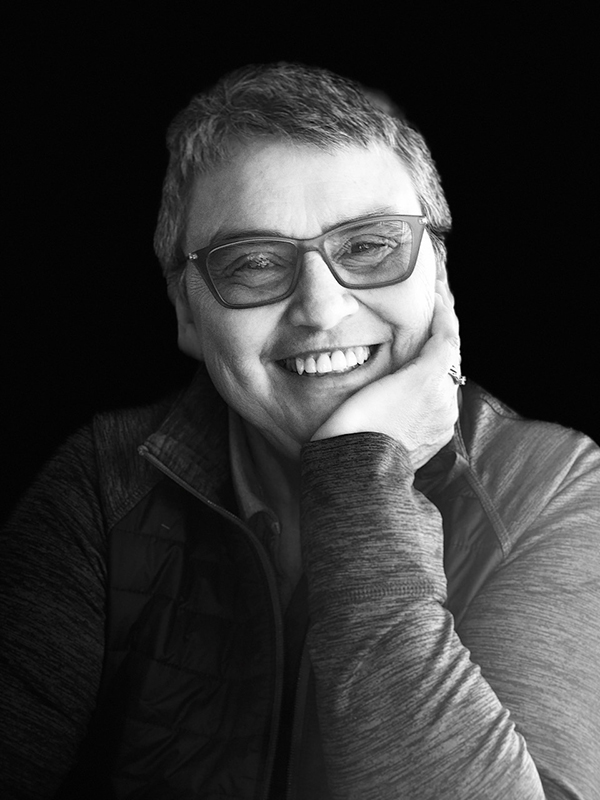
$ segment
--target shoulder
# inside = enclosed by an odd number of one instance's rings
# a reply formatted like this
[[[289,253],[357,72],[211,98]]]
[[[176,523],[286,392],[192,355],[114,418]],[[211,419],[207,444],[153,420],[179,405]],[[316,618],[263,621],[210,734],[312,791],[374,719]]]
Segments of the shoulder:
[[[533,525],[540,515],[548,515],[550,510],[560,510],[564,517],[600,507],[600,448],[585,434],[558,424],[524,418],[498,399],[471,381],[463,392],[463,406],[461,410],[461,431],[472,480],[484,494],[512,538]]]
[[[97,414],[91,422],[89,428],[94,470],[96,475],[98,489],[109,528],[114,520],[126,512],[129,507],[150,490],[160,477],[156,470],[139,453],[140,445],[159,428],[177,401],[180,394],[176,392],[151,404],[130,408],[123,408]]]
[[[119,463],[126,461],[135,455],[140,444],[159,427],[169,413],[178,396],[174,393],[148,405],[129,408],[122,408],[97,414],[90,423],[90,431],[96,456],[100,463],[115,461]]]
[[[138,453],[138,447],[160,424],[169,411],[177,395],[172,395],[150,405],[101,413],[69,436],[47,461],[18,504],[7,524],[40,526],[41,522],[57,528],[74,527],[87,530],[107,530],[126,503],[127,499],[141,496],[157,480],[156,473]]]
[[[501,471],[505,477],[510,470],[522,471],[533,468],[535,479],[553,481],[561,478],[573,469],[587,471],[600,471],[600,448],[585,434],[555,423],[524,418],[503,402],[472,382],[463,391],[464,404],[461,413],[461,429],[465,446],[471,463],[478,472]]]

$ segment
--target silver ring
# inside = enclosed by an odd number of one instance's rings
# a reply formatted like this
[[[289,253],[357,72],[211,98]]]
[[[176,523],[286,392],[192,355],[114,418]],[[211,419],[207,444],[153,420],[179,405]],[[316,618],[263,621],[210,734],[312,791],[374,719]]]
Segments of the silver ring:
[[[459,386],[465,385],[466,381],[466,377],[461,374],[458,368],[453,365],[450,369],[448,373],[454,381],[455,385]]]

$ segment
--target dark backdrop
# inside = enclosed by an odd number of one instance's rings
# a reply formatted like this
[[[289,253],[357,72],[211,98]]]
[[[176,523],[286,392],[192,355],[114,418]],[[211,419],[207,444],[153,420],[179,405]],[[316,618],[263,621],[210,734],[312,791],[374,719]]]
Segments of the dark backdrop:
[[[454,215],[455,230],[449,241],[449,268],[462,326],[464,371],[525,415],[557,421],[600,438],[596,407],[598,286],[594,236],[597,191],[591,165],[597,79],[592,24],[573,3],[542,15],[526,4],[423,3],[369,6],[323,15],[304,5],[209,8],[207,3],[150,11],[140,3],[115,12],[108,4],[71,5],[78,13],[55,5],[23,7],[5,25],[5,93],[8,179],[4,185],[8,205],[2,241],[2,500],[7,508],[62,439],[99,410],[148,402],[186,380],[194,366],[176,350],[174,318],[151,245],[166,157],[163,134],[170,120],[195,92],[212,83],[222,72],[252,61],[296,60],[325,66],[388,91],[425,134],[438,164]]]

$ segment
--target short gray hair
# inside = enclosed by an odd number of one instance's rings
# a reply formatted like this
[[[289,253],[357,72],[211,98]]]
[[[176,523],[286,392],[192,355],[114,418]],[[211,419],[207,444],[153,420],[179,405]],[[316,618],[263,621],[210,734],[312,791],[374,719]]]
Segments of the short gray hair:
[[[167,141],[170,157],[163,188],[162,201],[154,240],[155,250],[168,283],[171,296],[183,269],[181,262],[181,240],[186,224],[190,195],[196,177],[216,167],[227,158],[233,142],[265,137],[315,146],[329,151],[353,145],[367,146],[374,143],[386,144],[399,156],[410,176],[427,219],[438,265],[444,266],[446,259],[445,236],[451,227],[451,216],[435,164],[423,137],[383,92],[371,89],[322,68],[290,63],[280,62],[273,64],[249,65],[225,75],[209,90],[195,96],[186,108],[175,117],[168,130]]]

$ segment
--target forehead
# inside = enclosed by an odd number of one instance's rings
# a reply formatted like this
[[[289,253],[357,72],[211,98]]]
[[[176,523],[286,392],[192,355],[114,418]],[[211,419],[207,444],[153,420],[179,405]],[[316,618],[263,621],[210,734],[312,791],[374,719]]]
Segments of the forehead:
[[[275,141],[260,141],[239,145],[224,164],[197,178],[191,193],[185,237],[185,248],[191,250],[200,248],[217,239],[257,232],[299,238],[309,238],[344,222],[374,213],[420,214],[421,208],[409,174],[398,156],[386,146],[374,144],[368,147],[355,145],[336,150],[324,150],[311,146]]]

